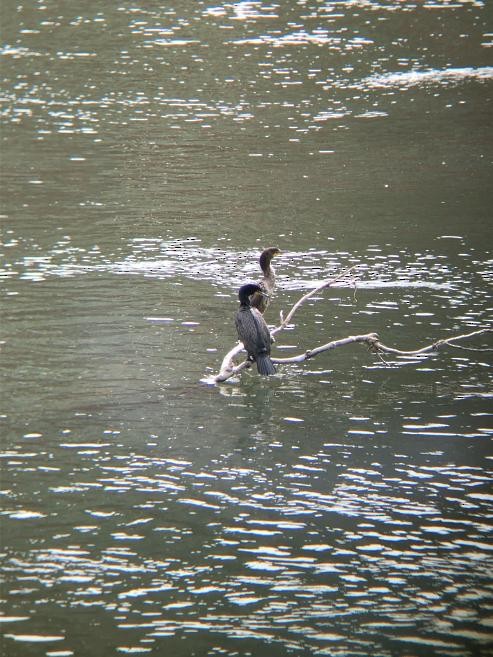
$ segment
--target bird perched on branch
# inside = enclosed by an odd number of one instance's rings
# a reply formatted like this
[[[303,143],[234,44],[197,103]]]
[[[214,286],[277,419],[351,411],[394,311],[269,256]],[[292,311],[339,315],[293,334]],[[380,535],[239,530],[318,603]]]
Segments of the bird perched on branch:
[[[258,373],[261,375],[271,375],[277,373],[270,357],[271,345],[272,339],[267,325],[262,315],[257,308],[251,307],[251,299],[252,295],[263,294],[260,285],[251,283],[242,286],[239,291],[240,308],[237,312],[235,320],[238,336],[248,354],[249,359],[256,362]]]
[[[258,284],[260,287],[261,291],[254,294],[251,299],[251,306],[258,309],[263,314],[268,306],[269,298],[274,290],[276,281],[275,272],[271,264],[273,257],[280,253],[280,249],[276,247],[268,247],[261,253],[259,261],[260,266],[264,276]]]

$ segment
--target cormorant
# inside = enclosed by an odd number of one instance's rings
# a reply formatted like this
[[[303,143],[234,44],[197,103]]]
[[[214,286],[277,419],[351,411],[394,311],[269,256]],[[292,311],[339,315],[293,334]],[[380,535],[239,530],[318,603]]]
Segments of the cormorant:
[[[240,306],[235,319],[238,336],[248,354],[248,357],[257,363],[258,373],[262,375],[271,375],[277,372],[270,358],[271,343],[272,339],[267,325],[261,313],[255,308],[251,307],[250,297],[255,294],[262,293],[261,288],[258,284],[254,284],[250,283],[242,286],[239,291]]]
[[[261,269],[263,273],[263,277],[258,284],[261,289],[261,293],[258,292],[253,295],[250,302],[251,306],[258,309],[263,315],[269,303],[269,298],[273,291],[275,286],[275,272],[271,264],[272,258],[276,255],[280,253],[280,249],[276,247],[268,247],[261,253],[259,261]]]

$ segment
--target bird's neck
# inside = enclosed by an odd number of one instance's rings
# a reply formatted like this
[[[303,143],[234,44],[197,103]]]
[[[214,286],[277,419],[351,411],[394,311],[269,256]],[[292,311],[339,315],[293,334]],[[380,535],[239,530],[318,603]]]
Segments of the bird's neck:
[[[261,254],[259,263],[262,271],[266,277],[270,275],[274,276],[274,271],[271,265],[271,259],[272,258],[267,255],[263,254]]]
[[[269,264],[265,270],[263,270],[265,280],[274,281],[275,279],[275,271],[271,264],[269,262]]]

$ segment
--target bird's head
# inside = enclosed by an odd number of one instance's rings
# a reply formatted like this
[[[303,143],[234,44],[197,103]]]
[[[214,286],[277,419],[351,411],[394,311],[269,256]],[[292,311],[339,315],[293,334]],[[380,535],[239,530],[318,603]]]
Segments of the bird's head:
[[[260,262],[260,266],[263,272],[267,268],[268,268],[273,258],[277,255],[281,253],[280,249],[277,247],[268,247],[262,251],[259,262]]]
[[[266,296],[259,285],[254,283],[249,283],[240,287],[238,295],[241,304],[245,304],[249,305],[250,301],[250,297],[257,292],[265,296]]]

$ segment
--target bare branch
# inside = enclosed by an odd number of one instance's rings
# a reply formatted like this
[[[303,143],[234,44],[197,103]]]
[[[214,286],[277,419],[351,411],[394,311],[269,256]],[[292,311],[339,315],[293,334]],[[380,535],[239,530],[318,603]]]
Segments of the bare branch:
[[[438,341],[432,344],[420,349],[408,351],[399,350],[385,345],[380,340],[378,334],[374,333],[352,336],[330,342],[298,355],[286,358],[272,358],[273,363],[281,364],[300,363],[312,358],[322,353],[333,349],[351,344],[365,342],[368,346],[369,350],[379,356],[383,361],[382,354],[389,354],[409,357],[427,355],[437,351],[441,346],[458,346],[451,343],[488,333],[493,333],[493,329],[485,328],[473,332]],[[492,351],[488,348],[476,348],[475,351]]]
[[[378,336],[375,332],[369,334],[351,336],[341,339],[332,341],[323,345],[314,348],[298,355],[286,358],[272,358],[272,362],[279,364],[299,363],[315,357],[321,353],[351,344],[364,342],[368,344],[372,350],[373,345],[378,343]]]
[[[239,373],[245,368],[250,367],[251,363],[248,359],[235,366],[234,359],[243,349],[243,345],[239,342],[227,353],[223,359],[219,373],[204,380],[208,383],[219,383],[225,381]],[[295,313],[303,303],[324,289],[332,286],[346,276],[352,271],[357,268],[357,264],[344,270],[339,274],[322,282],[315,288],[306,294],[297,301],[291,309],[285,319],[281,310],[281,324],[271,331],[272,337],[287,326]],[[273,362],[276,362],[273,358]]]
[[[216,375],[208,378],[203,381],[206,383],[210,383],[212,384],[224,382],[240,373],[243,370],[249,368],[252,364],[251,360],[246,359],[236,366],[232,359],[228,362],[226,367],[221,367],[220,372]],[[239,351],[243,351],[243,345],[239,343]],[[231,352],[235,350],[231,350]],[[224,366],[224,360],[223,363]]]
[[[461,335],[439,340],[422,348],[414,350],[401,350],[390,347],[382,343],[377,333],[373,333],[351,336],[326,343],[297,355],[285,358],[270,358],[274,364],[285,364],[300,363],[315,357],[322,353],[341,347],[356,343],[366,343],[369,350],[380,358],[388,366],[382,354],[407,357],[425,356],[437,352],[441,347],[446,346],[474,351],[493,351],[489,348],[468,348],[454,343],[488,333],[493,333],[493,328],[483,328]],[[238,354],[244,350],[242,343],[239,342],[224,356],[219,373],[204,380],[205,383],[214,384],[224,382],[240,373],[251,366],[251,362],[248,358],[235,366],[234,359]],[[312,290],[301,297],[292,307],[285,318],[281,312],[281,323],[271,331],[272,336],[284,329],[290,322],[297,310],[309,299],[325,289],[332,286],[358,267],[356,265],[346,269],[338,275],[319,284]]]
[[[295,313],[303,303],[323,290],[332,286],[346,276],[352,271],[357,268],[358,264],[344,270],[336,276],[324,281],[312,290],[299,299],[293,306],[286,317],[284,318],[281,312],[281,323],[271,331],[272,336],[276,334],[286,327],[290,322]]]
[[[487,328],[482,328],[469,333],[460,335],[453,337],[439,340],[431,344],[420,349],[408,351],[404,351],[388,347],[378,341],[375,346],[377,351],[400,356],[416,356],[425,355],[439,350],[443,346],[460,347],[452,343],[487,333],[492,333],[493,329]],[[475,349],[475,351],[490,351],[490,349],[488,348]]]
[[[437,341],[420,349],[404,351],[387,346],[381,342],[378,334],[374,333],[350,336],[321,345],[297,355],[285,358],[272,358],[272,362],[276,364],[288,364],[301,363],[317,356],[322,353],[341,347],[357,343],[366,343],[370,351],[378,356],[383,360],[382,354],[388,354],[407,357],[426,356],[435,353],[443,346],[456,347],[455,342],[482,335],[493,333],[493,329],[483,328],[472,332]],[[252,365],[248,359],[235,366],[231,359],[228,360],[229,355],[241,351],[242,345],[238,344],[225,358],[220,373],[206,380],[207,383],[219,383],[225,381]],[[492,351],[489,347],[483,348],[474,348],[474,351]]]

